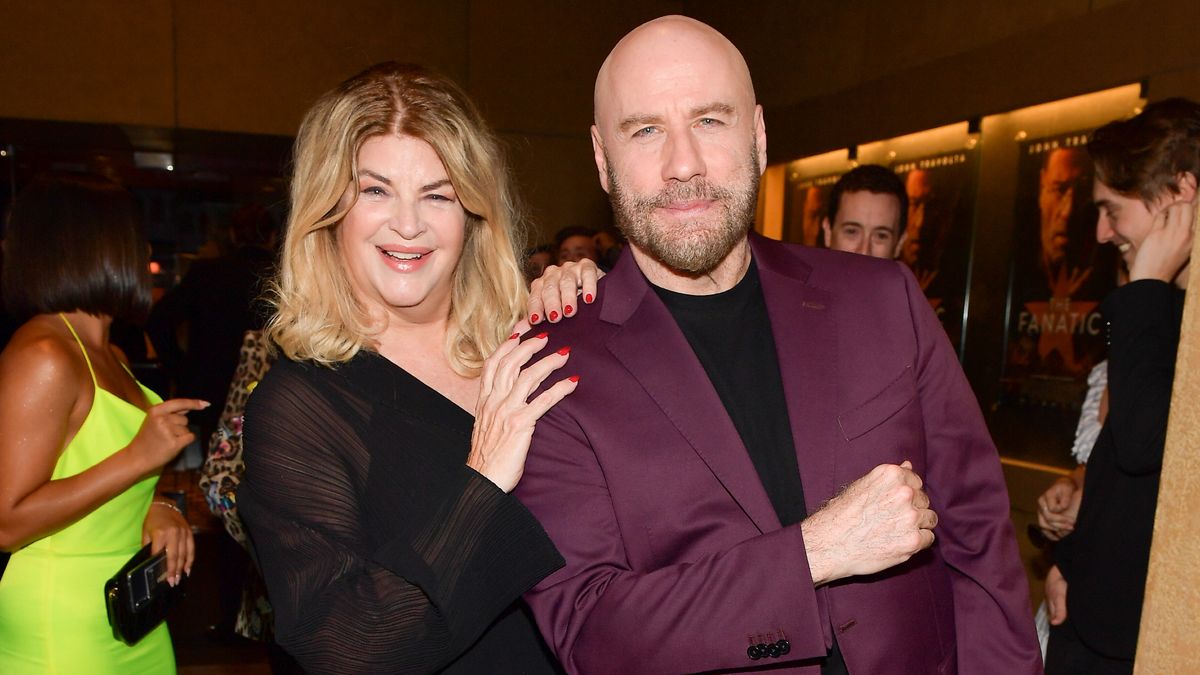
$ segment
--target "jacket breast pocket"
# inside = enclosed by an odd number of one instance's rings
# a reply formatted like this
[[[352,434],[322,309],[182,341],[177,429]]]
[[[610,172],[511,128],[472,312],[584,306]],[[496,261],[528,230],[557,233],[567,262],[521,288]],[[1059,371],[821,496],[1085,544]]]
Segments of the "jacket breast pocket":
[[[912,365],[907,365],[901,373],[895,377],[879,391],[862,402],[839,415],[837,420],[845,441],[852,441],[889,421],[914,400],[917,394],[915,374]]]

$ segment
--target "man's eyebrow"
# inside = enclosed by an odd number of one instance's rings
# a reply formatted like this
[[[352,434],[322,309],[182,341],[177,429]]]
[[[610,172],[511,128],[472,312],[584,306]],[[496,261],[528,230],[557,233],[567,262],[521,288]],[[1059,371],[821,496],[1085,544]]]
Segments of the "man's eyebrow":
[[[391,181],[383,175],[369,169],[360,169],[359,172],[360,176],[364,174],[376,180],[389,186],[392,185]]]
[[[1114,205],[1110,200],[1104,199],[1094,200],[1093,204],[1098,208],[1110,208]]]
[[[660,116],[652,114],[635,114],[622,119],[618,126],[619,131],[623,133],[633,127],[649,126],[661,123],[662,119]]]
[[[713,102],[692,108],[690,112],[690,117],[694,118],[703,116],[714,113],[719,113],[727,115],[732,115],[736,112],[732,105],[721,102]]]

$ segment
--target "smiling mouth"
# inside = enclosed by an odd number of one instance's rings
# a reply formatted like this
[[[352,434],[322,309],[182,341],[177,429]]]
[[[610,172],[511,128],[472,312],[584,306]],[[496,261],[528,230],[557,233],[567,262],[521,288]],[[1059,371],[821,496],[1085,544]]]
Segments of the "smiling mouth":
[[[1127,252],[1132,248],[1132,243],[1126,242],[1117,245],[1118,250],[1123,254]]]
[[[380,249],[383,254],[396,260],[401,261],[412,261],[419,260],[427,254],[417,253],[394,252]]]

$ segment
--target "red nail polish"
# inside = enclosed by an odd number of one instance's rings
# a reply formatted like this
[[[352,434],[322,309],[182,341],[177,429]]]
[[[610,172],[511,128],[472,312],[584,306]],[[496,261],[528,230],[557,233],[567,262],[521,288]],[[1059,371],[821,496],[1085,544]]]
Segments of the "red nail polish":
[[[593,302],[593,296],[590,292],[584,296],[584,299],[585,303],[590,304]]]
[[[531,315],[530,322],[532,324],[536,324],[539,320],[539,315],[535,313]]]
[[[514,332],[513,334],[509,336],[508,340],[516,339],[519,335],[518,333]]]
[[[568,378],[571,382],[576,383],[580,380],[580,376],[576,375],[573,375]]]
[[[572,313],[573,309],[571,305],[566,305],[564,308],[564,315],[569,315]]]
[[[570,351],[570,346],[566,346],[556,351],[560,355],[567,355]]]
[[[555,311],[551,311],[549,315],[550,322],[551,321],[556,321],[558,317],[558,313]]]
[[[535,336],[535,339],[543,339],[548,337],[548,333],[547,332],[543,332]]]

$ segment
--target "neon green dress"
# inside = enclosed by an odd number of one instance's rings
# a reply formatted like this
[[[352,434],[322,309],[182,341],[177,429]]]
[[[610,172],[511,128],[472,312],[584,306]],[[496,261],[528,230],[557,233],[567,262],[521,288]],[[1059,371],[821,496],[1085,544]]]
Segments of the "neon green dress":
[[[108,623],[103,584],[141,547],[142,527],[158,479],[154,475],[135,484],[78,521],[15,552],[0,580],[0,673],[6,675],[175,673],[174,655],[166,624],[162,624],[132,648],[115,639]],[[135,436],[146,414],[142,410],[98,386],[86,349],[64,315],[64,320],[79,344],[93,380],[94,402],[80,429],[59,457],[51,479],[62,479],[82,472],[126,446]],[[158,403],[162,399],[139,383],[149,402]]]

